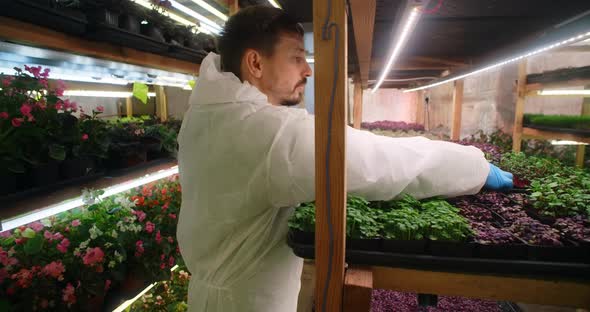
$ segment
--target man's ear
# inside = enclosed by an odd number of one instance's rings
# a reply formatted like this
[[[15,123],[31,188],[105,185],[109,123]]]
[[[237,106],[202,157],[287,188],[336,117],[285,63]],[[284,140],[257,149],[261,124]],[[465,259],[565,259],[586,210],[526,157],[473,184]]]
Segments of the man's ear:
[[[247,49],[243,59],[245,64],[243,64],[247,73],[251,76],[255,78],[260,79],[262,75],[262,58],[261,54],[257,51],[252,49]]]

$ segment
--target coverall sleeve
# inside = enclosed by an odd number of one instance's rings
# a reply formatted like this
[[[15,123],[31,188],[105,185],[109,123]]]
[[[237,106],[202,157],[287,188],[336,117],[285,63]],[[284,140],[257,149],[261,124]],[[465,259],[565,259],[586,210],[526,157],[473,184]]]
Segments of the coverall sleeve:
[[[448,142],[431,140],[423,137],[401,138],[393,138],[376,135],[370,132],[347,127],[346,139],[347,187],[349,193],[361,196],[369,200],[389,200],[403,193],[409,194],[419,199],[437,196],[450,197],[477,193],[484,186],[489,170],[489,165],[480,149]],[[269,193],[272,204],[279,207],[290,206],[315,199],[315,170],[314,119],[312,115],[289,118],[278,134],[269,154]]]

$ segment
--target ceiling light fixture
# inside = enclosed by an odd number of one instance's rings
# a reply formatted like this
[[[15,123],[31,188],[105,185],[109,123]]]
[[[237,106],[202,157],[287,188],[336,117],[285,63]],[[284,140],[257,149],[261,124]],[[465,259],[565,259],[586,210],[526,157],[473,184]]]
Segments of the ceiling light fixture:
[[[557,89],[555,90],[541,90],[537,92],[538,95],[545,96],[565,95],[580,96],[590,96],[590,90],[571,90],[561,89]]]
[[[210,5],[206,2],[202,0],[191,0],[195,3],[200,6],[214,15],[218,17],[224,21],[227,21],[228,19],[227,15],[226,15],[219,11],[217,9]]]
[[[588,143],[579,142],[566,140],[552,140],[550,141],[552,145],[588,145]]]
[[[218,34],[222,31],[222,27],[204,16],[194,11],[174,0],[170,0],[173,7],[186,14],[200,21],[201,23],[201,27],[206,29],[213,33]]]
[[[132,92],[118,91],[105,91],[83,90],[64,90],[64,96],[70,96],[91,97],[95,97],[118,98],[125,98],[130,97],[134,94]],[[149,92],[148,95],[150,98],[156,96],[155,92]]]
[[[184,25],[191,26],[195,26],[198,31],[203,32],[209,34],[212,32],[200,26],[195,23],[181,17],[175,14],[170,12],[166,12],[164,15]],[[145,0],[131,0],[138,4],[146,8],[151,9],[151,4],[149,1]],[[143,20],[140,24],[148,24],[147,20]]]
[[[2,221],[0,231],[4,231],[11,230],[20,226],[52,216],[81,206],[84,204],[82,196],[55,205],[49,206],[29,214],[12,219]],[[133,188],[152,182],[171,176],[178,173],[178,166],[174,166],[165,170],[161,170],[155,173],[144,176],[137,179],[126,182],[104,189],[104,194],[99,197],[102,199],[124,192]]]
[[[411,10],[401,31],[395,40],[395,44],[394,48],[382,73],[376,85],[372,88],[372,93],[376,92],[384,81],[388,74],[394,62],[398,56],[410,33],[416,24],[418,20],[420,14],[417,7],[411,8]]]
[[[315,62],[314,58],[306,58],[306,61],[311,64],[313,64]]]
[[[283,8],[274,0],[268,0],[268,1],[273,7],[281,9]]]
[[[586,32],[572,37],[562,41],[557,42],[529,52],[517,56],[509,59],[507,59],[471,72],[437,82],[423,86],[402,91],[405,92],[411,92],[415,91],[422,90],[433,87],[443,84],[461,79],[493,69],[507,64],[515,62],[520,60],[555,48],[561,46],[566,45],[585,38],[590,37],[590,32]]]

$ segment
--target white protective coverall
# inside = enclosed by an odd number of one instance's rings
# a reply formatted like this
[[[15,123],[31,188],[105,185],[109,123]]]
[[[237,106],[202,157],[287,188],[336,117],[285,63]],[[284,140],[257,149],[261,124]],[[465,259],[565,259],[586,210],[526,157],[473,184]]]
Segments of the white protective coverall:
[[[190,106],[185,116],[179,136],[179,166],[182,191],[182,203],[177,233],[182,255],[192,275],[188,297],[189,311],[226,312],[296,312],[302,265],[302,260],[294,255],[286,243],[287,221],[295,205],[315,199],[314,116],[301,109],[271,105],[264,94],[247,82],[242,83],[234,74],[220,71],[220,56],[210,53],[202,63],[198,82],[190,98]],[[389,200],[404,192],[419,198],[441,195],[452,196],[477,193],[486,181],[489,166],[481,151],[476,148],[422,138],[388,138],[348,127],[347,132],[347,186],[350,193],[372,200]]]

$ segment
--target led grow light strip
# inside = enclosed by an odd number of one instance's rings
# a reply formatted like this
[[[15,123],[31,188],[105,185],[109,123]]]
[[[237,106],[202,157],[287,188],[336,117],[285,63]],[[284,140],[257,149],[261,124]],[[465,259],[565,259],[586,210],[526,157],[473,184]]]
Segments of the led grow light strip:
[[[268,1],[273,7],[281,9],[283,8],[274,0],[268,0]]]
[[[198,31],[210,34],[211,33],[209,30],[202,27],[193,22],[187,20],[175,14],[170,12],[166,12],[166,14],[162,14],[184,25],[190,26],[194,26],[196,27]],[[138,4],[146,8],[151,9],[151,4],[149,1],[143,0],[131,0]],[[142,24],[144,24],[144,21],[142,21]]]
[[[188,15],[193,17],[198,20],[202,22],[201,26],[203,29],[203,27],[207,29],[216,34],[218,34],[221,32],[222,26],[219,25],[202,15],[177,2],[178,1],[170,0],[171,3],[174,8]]]
[[[311,64],[313,64],[315,62],[314,58],[306,58],[306,61]]]
[[[226,15],[219,11],[217,9],[210,5],[206,2],[202,0],[191,0],[195,3],[200,6],[214,15],[218,17],[224,21],[227,21],[228,19],[227,15]]]
[[[577,95],[590,96],[590,90],[573,90],[560,89],[556,90],[541,90],[537,92],[538,95],[545,96],[566,95]]]
[[[81,206],[84,204],[81,196],[77,198],[44,208],[24,216],[2,221],[2,231],[11,230],[20,226],[64,212]],[[159,171],[155,173],[144,176],[131,181],[126,182],[104,189],[104,194],[100,197],[101,199],[124,192],[133,188],[152,182],[171,176],[178,173],[178,166],[174,166],[169,169]]]
[[[62,73],[56,71],[54,67],[45,67],[51,69],[50,80],[63,80],[68,81],[87,82],[105,84],[125,85],[129,82],[123,79],[106,77],[98,79],[95,79],[89,76],[85,76],[76,74]],[[12,75],[16,74],[15,68],[0,67],[0,72],[5,74]]]
[[[133,94],[132,92],[118,91],[105,91],[83,90],[64,90],[64,96],[71,96],[92,97],[96,97],[119,98],[126,98],[132,96]],[[147,97],[152,97],[156,96],[155,92],[149,92]]]
[[[420,14],[417,8],[413,8],[410,13],[408,17],[398,38],[394,48],[384,69],[376,85],[372,88],[372,93],[376,92],[384,81],[392,66],[394,62],[398,56],[402,48],[405,43],[410,32],[413,29],[417,22]]]
[[[454,81],[499,67],[509,63],[512,63],[519,60],[550,50],[560,46],[575,42],[587,37],[590,37],[590,32],[586,32],[562,41],[554,43],[518,56],[510,59],[505,60],[483,68],[461,75],[444,80],[438,82],[415,88],[402,91],[405,92],[411,92],[425,89],[434,87],[443,84]]]
[[[590,145],[587,143],[574,141],[562,140],[552,140],[550,141],[552,145]]]

